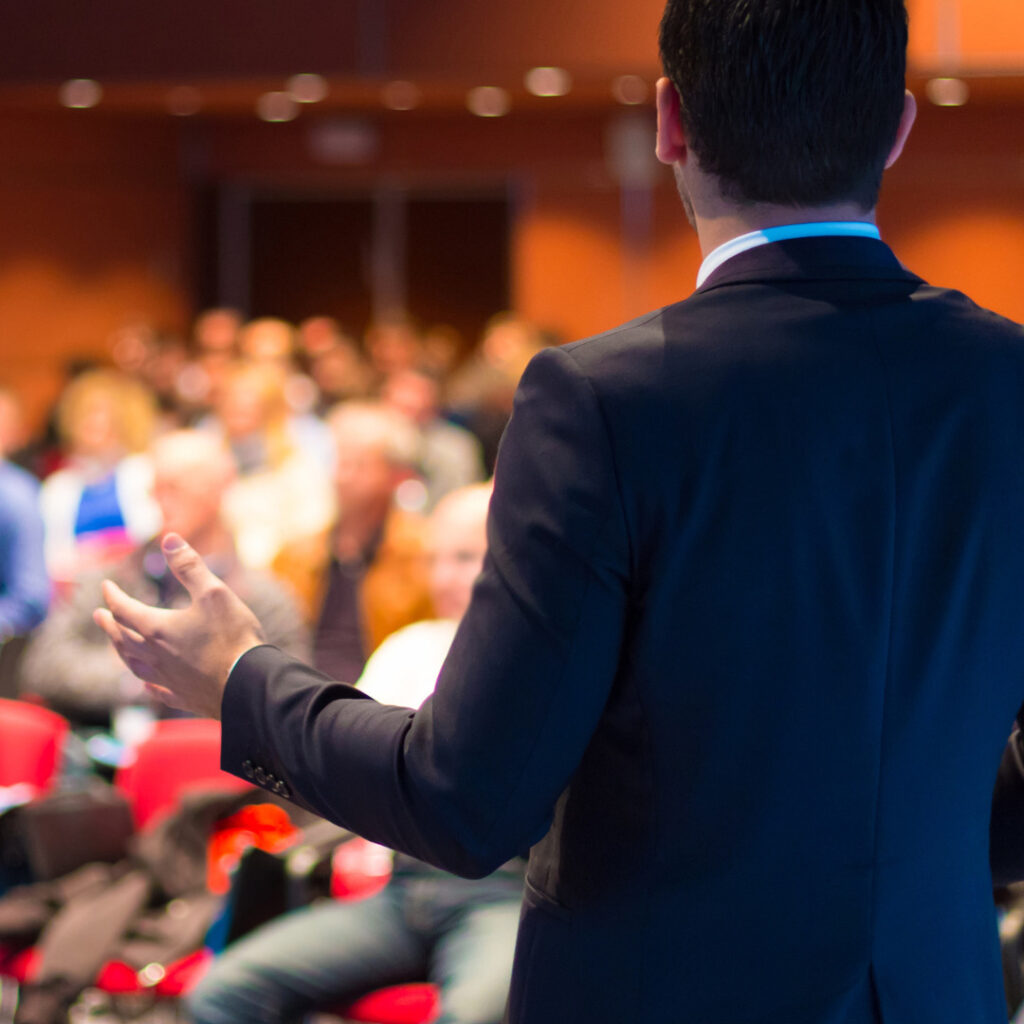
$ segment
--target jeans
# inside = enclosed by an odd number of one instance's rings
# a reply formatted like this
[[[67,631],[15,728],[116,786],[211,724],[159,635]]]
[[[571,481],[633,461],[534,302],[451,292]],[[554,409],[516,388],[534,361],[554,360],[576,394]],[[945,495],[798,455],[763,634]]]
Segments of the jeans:
[[[442,1012],[438,1024],[497,1024],[502,1018],[507,997],[521,900],[521,881],[497,875],[474,882],[438,873],[395,877],[380,894],[355,902],[326,901],[291,912],[259,928],[225,949],[187,1000],[187,1009],[197,1024],[282,1024],[315,1009],[341,1004],[381,986],[427,979],[440,986]]]

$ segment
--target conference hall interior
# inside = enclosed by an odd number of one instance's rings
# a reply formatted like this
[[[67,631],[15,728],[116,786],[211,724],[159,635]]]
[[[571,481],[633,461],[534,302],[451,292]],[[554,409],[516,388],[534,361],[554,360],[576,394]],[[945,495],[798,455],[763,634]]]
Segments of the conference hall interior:
[[[427,1024],[442,1012],[437,965],[489,910],[493,928],[460,963],[468,1020],[500,1020],[524,865],[518,861],[473,884],[412,863],[297,808],[279,778],[238,779],[219,770],[219,724],[168,709],[122,666],[92,615],[107,577],[141,600],[176,609],[189,600],[162,561],[160,535],[180,532],[254,610],[269,641],[389,703],[416,706],[430,691],[483,558],[489,483],[521,373],[540,350],[594,335],[690,294],[703,258],[671,175],[654,157],[657,31],[664,0],[526,0],[500,5],[471,0],[184,0],[165,6],[119,0],[37,0],[7,7],[0,30],[0,1022],[252,1021],[223,995],[232,979],[216,965],[235,946],[268,957],[303,933],[342,972],[346,944],[326,928],[384,928],[364,910],[404,886],[459,906],[457,924],[418,924],[415,957],[374,965],[335,992],[263,996],[262,1019]],[[886,175],[877,215],[882,237],[914,273],[1024,322],[1024,5],[1018,0],[909,0],[908,84],[920,111],[904,155]],[[1024,890],[996,890],[1009,1020],[1024,1006]]]

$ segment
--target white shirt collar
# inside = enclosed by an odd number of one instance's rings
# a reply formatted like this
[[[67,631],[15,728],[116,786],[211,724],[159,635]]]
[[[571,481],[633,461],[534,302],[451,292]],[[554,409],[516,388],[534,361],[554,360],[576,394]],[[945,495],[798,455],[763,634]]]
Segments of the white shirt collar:
[[[714,249],[702,262],[697,278],[697,288],[701,287],[712,273],[728,260],[741,253],[769,243],[804,237],[847,236],[880,239],[879,229],[873,224],[857,221],[825,221],[776,226],[750,232],[733,238]]]

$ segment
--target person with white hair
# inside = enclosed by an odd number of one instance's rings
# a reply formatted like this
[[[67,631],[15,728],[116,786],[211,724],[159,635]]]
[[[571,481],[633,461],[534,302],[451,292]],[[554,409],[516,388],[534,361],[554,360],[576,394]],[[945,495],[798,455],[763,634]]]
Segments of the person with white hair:
[[[79,726],[106,726],[119,706],[144,702],[142,687],[126,673],[91,617],[103,578],[115,578],[127,592],[165,608],[186,605],[188,595],[170,573],[155,540],[138,546],[112,568],[84,573],[75,582],[69,599],[56,605],[30,641],[20,667],[20,689],[39,696]],[[153,498],[159,510],[163,529],[180,533],[206,555],[213,570],[240,594],[278,646],[299,656],[309,653],[308,636],[293,598],[270,574],[245,569],[238,560],[233,536],[222,515],[222,502],[236,475],[230,452],[218,439],[202,431],[180,430],[159,437],[150,447],[149,456],[153,470]]]

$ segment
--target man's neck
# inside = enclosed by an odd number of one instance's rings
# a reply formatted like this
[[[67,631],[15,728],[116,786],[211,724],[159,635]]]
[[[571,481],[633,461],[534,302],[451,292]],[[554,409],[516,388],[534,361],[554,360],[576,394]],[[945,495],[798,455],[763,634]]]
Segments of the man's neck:
[[[702,253],[705,257],[721,245],[737,237],[751,232],[779,226],[829,221],[875,223],[874,210],[865,211],[856,204],[845,203],[816,207],[794,207],[767,205],[731,206],[723,203],[707,212],[695,211],[694,220]]]

